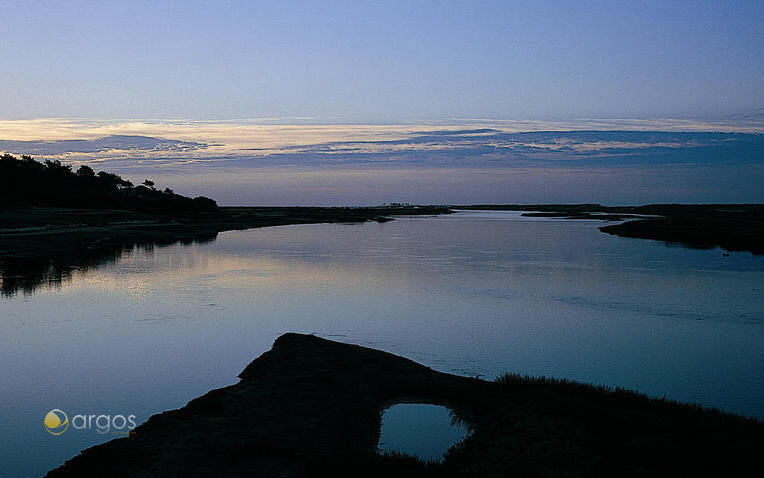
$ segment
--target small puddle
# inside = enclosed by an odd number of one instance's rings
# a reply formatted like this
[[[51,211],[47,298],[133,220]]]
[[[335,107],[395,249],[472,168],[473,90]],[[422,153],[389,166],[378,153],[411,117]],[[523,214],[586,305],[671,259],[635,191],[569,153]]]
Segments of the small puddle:
[[[442,461],[444,453],[453,445],[461,440],[467,435],[468,431],[463,425],[451,425],[451,412],[447,407],[427,404],[396,404],[383,411],[380,437],[378,447],[380,451],[385,452],[396,451],[416,456],[423,460]]]

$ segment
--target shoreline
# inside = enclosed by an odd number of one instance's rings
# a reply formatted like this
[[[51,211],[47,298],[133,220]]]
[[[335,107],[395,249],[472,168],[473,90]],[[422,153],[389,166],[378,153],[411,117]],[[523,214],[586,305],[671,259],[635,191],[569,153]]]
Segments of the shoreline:
[[[591,219],[607,221],[626,221],[619,224],[600,226],[599,230],[608,234],[623,237],[654,240],[696,249],[712,249],[717,247],[730,252],[749,252],[754,255],[764,255],[764,204],[653,204],[637,206],[604,206],[597,204],[568,204],[506,205],[475,205],[453,206],[453,208],[469,210],[498,210],[527,211],[523,216],[532,217],[555,217],[567,219]]]
[[[193,216],[166,216],[125,210],[54,208],[23,208],[0,210],[0,258],[29,258],[40,257],[62,248],[69,250],[79,248],[93,250],[125,243],[192,241],[199,237],[207,237],[224,231],[295,224],[385,222],[392,220],[394,216],[448,214],[453,211],[441,206],[402,206],[391,207],[344,208],[340,207],[221,207],[218,211],[198,214]]]
[[[185,407],[156,414],[128,436],[88,448],[49,473],[48,477],[104,475],[115,476],[525,476],[534,470],[533,476],[609,476],[617,470],[619,476],[752,476],[761,469],[758,454],[764,441],[764,422],[694,405],[653,398],[627,390],[592,386],[568,381],[507,374],[492,382],[435,371],[411,360],[382,351],[302,334],[288,333],[278,338],[271,349],[250,363],[239,376],[241,382],[209,392],[190,401]],[[448,451],[442,463],[426,463],[409,455],[376,453],[383,408],[402,401],[448,406],[471,433]]]
[[[41,284],[59,284],[67,281],[75,270],[86,270],[98,267],[102,263],[118,259],[125,251],[182,244],[205,243],[216,240],[218,232],[292,224],[386,222],[396,215],[427,215],[452,213],[447,208],[436,206],[403,206],[397,207],[356,208],[252,207],[224,208],[191,216],[173,217],[131,211],[100,209],[34,208],[0,210],[0,295],[5,296],[34,292]]]
[[[638,206],[604,206],[597,204],[482,204],[474,205],[346,207],[277,207],[221,207],[216,211],[184,216],[166,216],[133,211],[104,209],[32,208],[0,209],[0,258],[39,257],[56,250],[64,236],[67,249],[82,247],[92,249],[121,242],[184,241],[225,231],[293,224],[382,222],[393,221],[395,216],[452,214],[455,210],[492,210],[523,211],[525,217],[554,217],[568,219],[587,219],[622,222],[599,227],[600,231],[616,236],[656,240],[692,248],[707,249],[719,247],[727,251],[746,251],[756,255],[764,254],[764,204],[654,204]],[[31,244],[29,239],[45,237],[44,244]]]
[[[615,236],[655,240],[691,248],[708,249],[719,247],[727,251],[746,251],[756,255],[764,255],[764,205],[658,205],[611,207],[594,204],[561,205],[481,205],[437,206],[321,207],[226,207],[184,216],[166,216],[133,211],[104,209],[34,208],[0,209],[0,295],[13,295],[19,291],[32,292],[42,283],[59,283],[67,279],[73,270],[91,269],[106,261],[118,259],[123,252],[138,248],[148,249],[176,244],[206,243],[216,239],[217,234],[224,231],[297,224],[387,222],[398,216],[451,214],[456,210],[491,210],[524,211],[524,216],[539,217],[558,217],[566,219],[591,219],[621,223],[601,225],[598,230]]]
[[[545,476],[591,475],[595,471],[604,475],[626,465],[623,476],[672,474],[706,476],[758,470],[752,457],[764,442],[764,425],[759,421],[693,405],[649,398],[631,391],[602,388],[559,380],[509,375],[496,382],[440,374],[408,360],[361,347],[288,334],[242,372],[240,384],[213,391],[188,403],[187,407],[153,416],[131,437],[92,447],[52,472],[50,476],[82,476],[95,470],[106,470],[115,477],[139,474],[215,474],[223,471],[233,475],[286,473],[290,476],[392,476],[495,476],[511,472],[520,475],[531,468],[548,470]],[[59,224],[51,226],[19,221],[14,233],[0,235],[23,245],[60,254],[0,256],[2,294],[33,288],[35,282],[53,269],[87,268],[120,255],[128,247],[212,241],[223,230],[294,224],[384,222],[397,215],[453,213],[443,207],[378,208],[223,208],[226,214],[199,219],[160,220],[133,212],[74,210],[41,211],[36,220],[45,220],[45,214],[58,213]],[[370,446],[379,435],[379,408],[405,399],[450,406],[476,433],[448,455],[443,464],[427,464],[409,457],[369,454]],[[646,206],[599,213],[595,206],[554,206],[527,205],[526,214],[577,219],[664,221],[676,216],[659,216],[654,205],[651,218],[636,217]],[[31,264],[37,271],[31,282],[16,282]],[[715,213],[693,205],[696,221]],[[354,368],[373,356],[373,367]],[[497,206],[492,210],[518,210],[516,206]],[[742,211],[718,211],[733,217]],[[82,245],[73,247],[75,237],[82,239]],[[757,211],[743,208],[754,219]],[[8,269],[16,260],[19,270]]]

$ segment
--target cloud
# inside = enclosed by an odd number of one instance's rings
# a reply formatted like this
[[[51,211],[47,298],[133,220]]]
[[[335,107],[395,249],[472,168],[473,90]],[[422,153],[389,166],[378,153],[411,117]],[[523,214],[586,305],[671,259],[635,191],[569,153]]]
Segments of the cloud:
[[[434,131],[411,134],[404,139],[357,141],[340,141],[269,149],[263,148],[249,151],[250,155],[231,155],[217,159],[231,165],[238,160],[248,159],[240,165],[258,166],[273,165],[379,165],[430,167],[510,167],[561,164],[686,164],[715,162],[719,164],[758,162],[764,153],[764,136],[760,134],[705,132],[617,131],[545,131],[510,133],[489,129],[478,130]]]
[[[420,124],[371,125],[284,124],[259,120],[241,121],[112,121],[51,119],[22,121],[0,121],[0,150],[31,154],[40,159],[52,158],[75,164],[91,164],[95,169],[113,171],[138,182],[147,177],[187,195],[210,195],[224,204],[300,204],[304,205],[375,204],[394,201],[438,203],[599,202],[617,204],[656,202],[761,202],[764,173],[764,122],[701,123],[682,120],[586,120],[574,122],[553,122],[470,120]]]
[[[112,169],[149,167],[178,168],[201,165],[221,167],[260,167],[276,165],[326,166],[383,165],[438,167],[510,167],[573,162],[622,163],[685,163],[715,161],[750,161],[762,154],[764,123],[738,122],[701,123],[684,120],[586,120],[572,122],[507,121],[481,120],[420,124],[374,125],[276,124],[269,120],[217,121],[114,121],[49,119],[22,121],[0,121],[0,150],[17,154],[30,154],[41,159],[52,158],[78,163],[102,163],[99,167]]]
[[[207,148],[206,144],[196,142],[166,139],[154,137],[131,135],[111,135],[102,138],[94,139],[37,140],[0,140],[0,151],[15,154],[26,154],[36,156],[54,156],[81,153],[99,153],[109,151],[164,151],[182,151],[187,152]]]

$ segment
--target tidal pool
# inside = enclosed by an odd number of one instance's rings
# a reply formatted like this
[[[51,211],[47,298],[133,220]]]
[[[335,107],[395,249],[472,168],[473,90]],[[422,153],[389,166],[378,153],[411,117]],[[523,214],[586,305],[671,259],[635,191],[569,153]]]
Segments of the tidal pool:
[[[408,404],[400,403],[387,408],[383,413],[379,444],[380,452],[399,452],[415,456],[426,461],[442,461],[443,456],[449,448],[465,438],[468,432],[467,428],[452,419],[452,411],[446,407],[428,404]]]

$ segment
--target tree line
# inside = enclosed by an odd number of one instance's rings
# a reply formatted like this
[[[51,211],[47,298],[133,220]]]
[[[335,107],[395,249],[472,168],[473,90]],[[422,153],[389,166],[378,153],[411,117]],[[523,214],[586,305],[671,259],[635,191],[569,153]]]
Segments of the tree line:
[[[58,160],[47,160],[40,162],[29,156],[23,154],[20,158],[4,153],[0,158],[0,208],[29,207],[59,207],[101,209],[120,209],[170,215],[185,215],[217,210],[216,201],[203,196],[191,198],[177,194],[168,188],[163,190],[155,188],[155,183],[148,179],[138,186],[116,174],[101,171],[97,173],[89,166],[83,165],[76,170]]]

